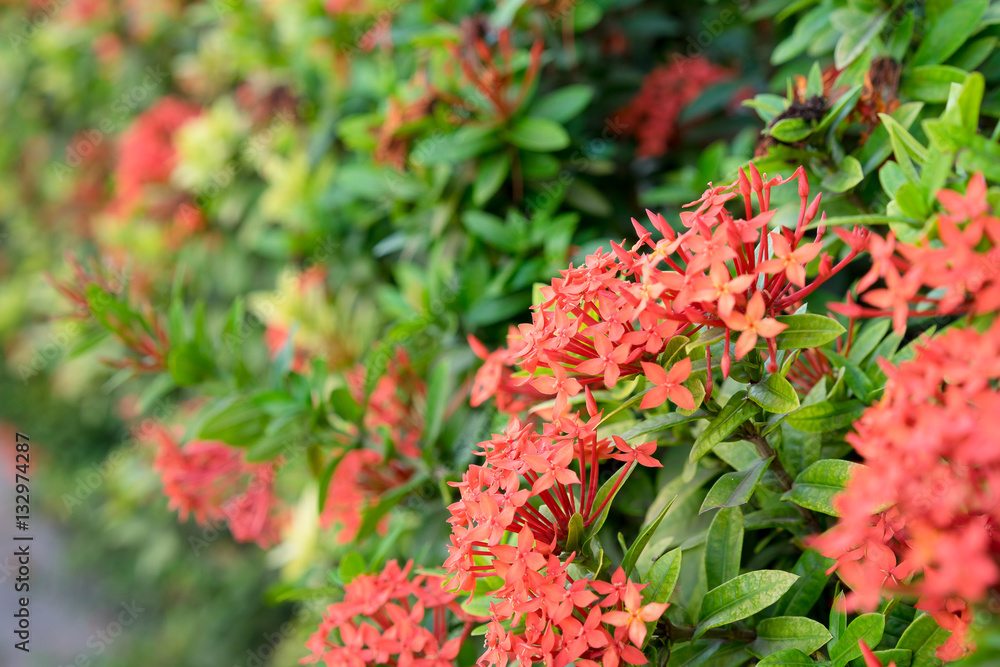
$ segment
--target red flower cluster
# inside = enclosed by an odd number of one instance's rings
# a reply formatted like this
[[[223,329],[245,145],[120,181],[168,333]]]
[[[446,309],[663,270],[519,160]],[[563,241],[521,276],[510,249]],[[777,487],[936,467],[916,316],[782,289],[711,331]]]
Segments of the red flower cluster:
[[[247,463],[241,450],[216,441],[193,441],[181,446],[164,426],[152,430],[149,437],[157,448],[153,468],[160,473],[170,508],[178,510],[181,520],[186,520],[191,513],[202,527],[226,520],[234,539],[240,542],[253,542],[266,549],[278,542],[285,517],[274,492],[276,463]]]
[[[359,667],[388,664],[412,667],[454,667],[462,644],[475,623],[485,620],[465,613],[455,601],[455,595],[442,589],[442,577],[427,575],[410,576],[412,560],[401,569],[396,561],[390,561],[379,575],[360,574],[345,586],[345,600],[329,606],[318,629],[306,643],[313,654],[301,660],[302,664],[314,664],[322,661],[330,667]],[[461,622],[460,630],[454,634],[448,614]],[[331,641],[331,635],[336,629],[337,638]]]
[[[598,440],[596,430],[601,417],[588,394],[589,421],[584,422],[576,415],[544,426],[541,433],[513,418],[505,433],[480,443],[486,466],[472,465],[457,485],[462,499],[449,507],[453,529],[446,565],[460,590],[474,591],[477,579],[490,576],[500,577],[504,583],[490,593],[503,602],[493,605],[485,655],[480,664],[504,664],[515,658],[524,663],[593,665],[602,657],[607,667],[619,664],[619,659],[635,665],[646,662],[640,650],[646,634],[645,623],[659,617],[667,605],[642,605],[637,584],[626,582],[622,571],[609,583],[572,578],[566,570],[577,554],[571,551],[564,560],[558,556],[567,550],[574,520],[584,530],[600,518],[627,474],[621,470],[609,495],[597,502],[599,462],[609,458],[656,467],[661,466],[652,456],[657,445],[653,441],[633,448],[620,438]],[[523,622],[525,627],[520,633],[507,629]],[[613,636],[603,624],[619,627]],[[600,606],[595,606],[599,594],[606,596]],[[516,532],[517,546],[507,543]],[[602,615],[600,607],[613,608]]]
[[[818,214],[820,195],[810,202],[808,181],[801,167],[789,179],[762,177],[751,163],[749,178],[741,169],[738,181],[728,186],[712,187],[681,216],[685,231],[675,232],[660,215],[647,212],[651,223],[664,238],[656,242],[649,231],[633,219],[640,240],[629,250],[612,241],[612,252],[595,251],[581,267],[571,267],[541,291],[545,301],[535,307],[532,324],[521,324],[517,335],[508,335],[508,356],[530,375],[532,387],[555,398],[554,419],[565,413],[569,399],[591,384],[613,387],[620,378],[642,374],[656,386],[643,400],[642,409],[650,409],[669,399],[683,409],[696,407],[690,390],[682,385],[691,373],[690,361],[682,360],[668,370],[656,365],[656,358],[671,338],[716,328],[726,340],[720,368],[727,377],[731,364],[731,338],[734,332],[740,335],[734,350],[737,360],[745,356],[763,339],[768,347],[772,372],[775,366],[776,336],[786,327],[773,318],[794,309],[801,300],[855,258],[866,247],[867,231],[839,232],[851,245],[848,254],[834,266],[831,256],[821,252],[824,228],[820,225],[813,242],[805,242],[806,229]],[[769,232],[767,227],[775,212],[770,207],[771,188],[797,179],[801,203],[796,227]],[[745,218],[734,218],[724,206],[739,196]],[[819,255],[818,276],[809,283],[805,266]],[[482,367],[480,374],[497,374],[495,364]],[[476,386],[499,386],[480,375]],[[706,394],[711,395],[711,372],[707,373]],[[759,211],[754,215],[751,196],[756,195]]]
[[[385,461],[383,455],[376,451],[368,449],[355,449],[346,453],[338,465],[330,481],[329,490],[319,524],[325,529],[335,525],[339,527],[337,538],[341,543],[351,542],[357,534],[365,511],[378,502],[381,495],[405,483],[413,474],[412,466],[399,460]],[[385,528],[384,519],[379,529]]]
[[[730,69],[714,65],[701,56],[692,58],[675,57],[670,64],[657,67],[647,75],[638,94],[621,113],[620,122],[627,128],[633,128],[639,143],[636,153],[641,157],[658,157],[665,153],[678,132],[678,119],[685,108],[700,96],[703,90],[714,84],[732,77],[734,72]]]
[[[201,211],[189,202],[190,196],[169,186],[170,176],[177,163],[177,154],[173,136],[187,122],[201,114],[200,108],[190,103],[166,96],[138,116],[121,139],[118,162],[115,171],[117,196],[111,207],[112,211],[121,216],[129,216],[142,204],[154,218],[172,220],[181,235],[201,226]]]
[[[986,197],[986,184],[982,174],[970,178],[965,195],[946,189],[939,190],[937,197],[945,212],[937,217],[937,238],[916,244],[898,243],[892,231],[884,238],[873,234],[870,240],[871,270],[858,282],[857,291],[872,308],[862,307],[849,298],[847,304],[832,304],[831,309],[851,317],[892,317],[895,331],[905,331],[907,318],[913,316],[929,317],[963,313],[981,314],[1000,310],[1000,249],[995,248],[1000,239],[1000,220],[993,215]],[[879,280],[884,281],[884,287],[869,289]]]
[[[942,627],[953,632],[951,639],[939,649],[938,656],[949,661],[963,655],[965,631],[972,617],[970,605],[982,600],[1000,581],[998,528],[1000,521],[1000,399],[996,384],[1000,377],[1000,324],[981,334],[971,329],[955,329],[920,346],[914,359],[896,367],[883,363],[888,380],[883,398],[860,418],[848,439],[866,463],[855,471],[844,493],[834,501],[842,516],[836,526],[811,542],[822,554],[838,560],[834,568],[853,590],[847,602],[854,607],[873,609],[882,595],[900,593],[919,597],[918,608],[928,611]]]
[[[426,395],[426,385],[412,367],[404,350],[399,348],[369,397],[363,423],[369,441],[387,451],[396,450],[398,458],[387,459],[385,454],[374,449],[354,449],[345,454],[332,477],[321,521],[323,528],[337,523],[341,528],[337,538],[344,543],[351,541],[357,533],[363,512],[378,501],[381,495],[406,482],[413,475],[414,469],[410,460],[420,457],[419,441],[424,429],[423,417],[417,405]],[[353,398],[360,404],[364,402],[366,367],[359,365],[345,375]]]

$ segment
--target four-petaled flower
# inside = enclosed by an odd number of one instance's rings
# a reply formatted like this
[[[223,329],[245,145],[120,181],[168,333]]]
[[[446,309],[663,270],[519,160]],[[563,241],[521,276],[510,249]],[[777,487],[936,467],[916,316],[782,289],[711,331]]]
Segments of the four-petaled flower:
[[[639,586],[629,581],[623,598],[625,611],[613,611],[605,612],[603,619],[605,623],[621,628],[621,632],[627,635],[632,644],[638,647],[643,647],[647,633],[646,623],[658,620],[669,605],[665,603],[651,603],[643,605]]]
[[[691,372],[691,358],[684,358],[672,366],[669,372],[658,364],[647,362],[642,362],[642,367],[647,378],[655,385],[644,397],[640,405],[640,409],[649,409],[662,405],[668,398],[682,409],[692,409],[696,407],[693,396],[689,390],[681,384],[687,380]]]
[[[761,294],[757,291],[747,304],[746,313],[735,312],[724,319],[727,325],[731,329],[742,332],[735,347],[736,359],[742,359],[756,344],[758,337],[767,338],[774,338],[788,326],[772,318],[765,317],[765,305]]]

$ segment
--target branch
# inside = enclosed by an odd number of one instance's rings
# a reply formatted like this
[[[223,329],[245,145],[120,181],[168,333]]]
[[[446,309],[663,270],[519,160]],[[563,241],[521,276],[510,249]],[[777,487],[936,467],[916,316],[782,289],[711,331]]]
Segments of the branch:
[[[774,449],[770,446],[765,437],[754,428],[750,428],[745,439],[754,445],[761,456],[765,458],[775,457],[769,467],[775,474],[781,487],[786,491],[792,488],[793,480],[782,464]],[[815,515],[807,509],[793,503],[797,510],[806,522],[811,531],[815,533],[821,533],[824,529]]]

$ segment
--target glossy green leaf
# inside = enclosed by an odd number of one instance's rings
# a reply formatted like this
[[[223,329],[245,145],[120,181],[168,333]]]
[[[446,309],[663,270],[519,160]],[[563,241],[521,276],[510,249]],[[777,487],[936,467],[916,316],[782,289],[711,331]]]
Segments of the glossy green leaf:
[[[807,313],[779,316],[775,319],[788,327],[776,336],[777,350],[816,348],[835,340],[846,331],[836,319],[822,315]]]
[[[803,140],[813,133],[814,129],[814,125],[801,118],[784,118],[777,122],[768,129],[768,133],[776,140],[786,143],[794,143]]]
[[[758,667],[808,667],[818,665],[813,659],[799,649],[792,648],[780,651],[772,654],[757,663]]]
[[[747,391],[750,400],[768,412],[778,414],[790,412],[800,407],[800,400],[794,388],[788,380],[775,373],[767,376],[760,382],[750,384]]]
[[[614,498],[625,484],[637,464],[633,462],[623,467],[602,485],[596,493],[593,505],[595,509],[604,504],[603,509],[587,528],[584,544],[595,536],[600,530],[607,518]],[[614,496],[610,494],[614,488]]]
[[[710,525],[706,540],[704,560],[707,586],[709,590],[714,589],[739,575],[744,535],[742,512],[738,507],[720,509]]]
[[[860,162],[853,156],[847,154],[837,167],[836,171],[828,173],[823,179],[821,183],[823,188],[832,192],[839,193],[846,192],[861,182],[864,178],[864,174]]]
[[[762,658],[780,651],[791,649],[798,649],[804,653],[810,654],[820,649],[831,639],[831,634],[823,624],[802,616],[781,616],[762,620],[756,627],[757,637],[749,646],[750,653]]]
[[[951,83],[963,83],[967,75],[965,71],[957,68],[943,65],[931,65],[914,67],[904,70],[901,80],[900,87],[901,94],[914,99],[926,102],[944,102],[948,99]]]
[[[830,577],[826,572],[835,562],[831,559],[827,558],[812,549],[807,549],[799,557],[792,571],[800,577],[777,603],[774,608],[776,615],[783,616],[807,615],[820,598]]]
[[[642,592],[643,598],[646,602],[667,603],[670,599],[680,574],[682,561],[682,549],[678,547],[662,555],[654,561],[649,571],[642,579],[642,583],[650,584]]]
[[[690,415],[685,415],[674,412],[655,416],[644,420],[622,433],[620,437],[630,442],[635,439],[670,428],[677,425],[707,417],[709,415],[702,411],[698,411]]]
[[[696,461],[712,450],[715,446],[731,435],[736,429],[759,413],[759,407],[755,404],[748,401],[746,392],[740,391],[733,395],[724,407],[695,441],[690,452],[689,461]]]
[[[741,575],[707,592],[701,606],[701,620],[695,631],[695,638],[700,637],[708,629],[747,618],[759,612],[780,598],[799,577],[787,572],[772,570],[756,570]]]
[[[647,525],[642,530],[633,543],[625,553],[622,562],[622,567],[627,575],[631,574],[636,562],[649,542],[651,538],[674,502],[674,499],[670,499],[664,506],[657,516]]]
[[[774,457],[765,458],[759,458],[746,469],[725,474],[716,481],[703,501],[699,513],[722,507],[737,507],[749,501],[768,466]]]
[[[936,649],[950,636],[949,632],[943,629],[929,615],[923,614],[916,618],[902,635],[897,643],[896,648],[910,650],[912,654],[911,667],[936,667],[941,664],[935,655]]]
[[[889,12],[880,12],[869,15],[865,22],[842,35],[836,45],[834,53],[834,63],[838,69],[843,70],[855,60],[868,46],[881,30],[885,23]]]
[[[787,416],[786,421],[790,426],[809,433],[824,433],[848,428],[866,410],[866,405],[856,400],[843,401],[845,402],[833,403],[826,401],[810,405],[806,405]]]
[[[843,491],[853,471],[861,465],[839,459],[824,459],[812,464],[795,478],[792,489],[783,496],[801,507],[833,516],[840,516],[834,508],[832,501],[835,496]]]
[[[869,613],[858,617],[848,625],[842,636],[838,637],[836,643],[829,646],[829,654],[833,667],[843,667],[853,659],[861,656],[861,649],[859,645],[859,640],[863,640],[869,647],[877,646],[882,637],[885,623],[884,615],[877,613]]]
[[[979,22],[989,4],[989,0],[964,0],[955,3],[935,20],[929,31],[920,42],[920,45],[912,61],[915,66],[936,65],[943,62],[956,52],[979,27]]]

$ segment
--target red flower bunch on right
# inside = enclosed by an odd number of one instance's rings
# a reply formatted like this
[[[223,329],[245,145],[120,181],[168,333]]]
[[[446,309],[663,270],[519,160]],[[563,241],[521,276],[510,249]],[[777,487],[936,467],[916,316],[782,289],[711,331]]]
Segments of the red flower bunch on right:
[[[940,625],[954,634],[937,652],[940,659],[955,660],[966,651],[965,633],[972,616],[971,605],[984,599],[1000,582],[1000,537],[1000,391],[1000,322],[982,335],[973,329],[955,329],[918,347],[916,357],[896,368],[882,362],[888,379],[883,399],[859,419],[848,439],[866,463],[855,470],[845,492],[834,501],[842,516],[836,526],[811,542],[823,554],[838,561],[834,567],[852,590],[847,601],[854,608],[874,609],[883,595],[913,595],[919,599],[917,607],[930,613]]]
[[[845,304],[831,304],[831,309],[853,318],[892,317],[895,331],[904,332],[908,317],[930,317],[946,315],[992,313],[1000,309],[1000,219],[993,215],[986,197],[986,181],[981,173],[970,178],[964,195],[949,189],[938,190],[937,199],[945,211],[937,216],[937,238],[925,239],[917,244],[900,243],[892,232],[883,238],[876,234],[871,235],[868,251],[872,260],[872,267],[857,285],[857,291],[870,307],[864,307],[850,300]],[[871,289],[880,279],[884,286]]]

